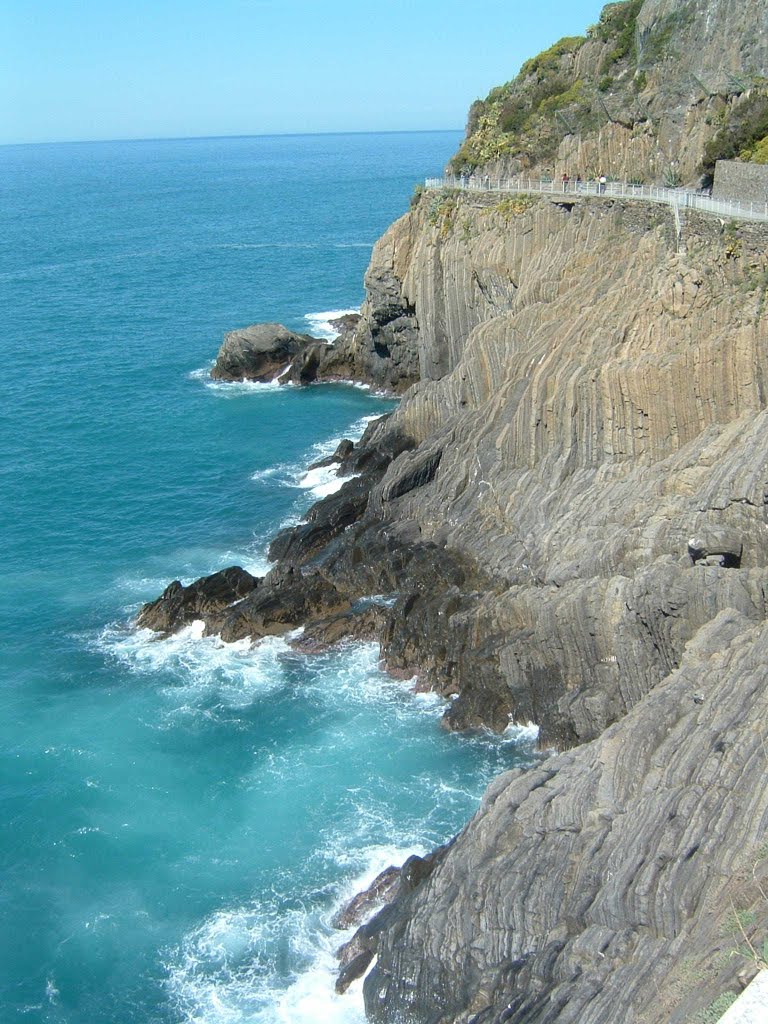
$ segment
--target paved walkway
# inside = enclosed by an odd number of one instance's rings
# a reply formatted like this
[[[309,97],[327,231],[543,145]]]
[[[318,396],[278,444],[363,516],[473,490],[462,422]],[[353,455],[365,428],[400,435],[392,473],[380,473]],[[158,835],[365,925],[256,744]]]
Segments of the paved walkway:
[[[705,194],[678,189],[633,184],[624,182],[577,182],[572,180],[565,182],[546,179],[493,179],[487,176],[473,176],[465,177],[426,178],[425,187],[430,190],[448,188],[482,192],[562,194],[571,195],[592,195],[644,200],[666,204],[678,210],[692,209],[719,216],[754,221],[768,222],[768,203],[743,203],[736,201],[716,200]]]

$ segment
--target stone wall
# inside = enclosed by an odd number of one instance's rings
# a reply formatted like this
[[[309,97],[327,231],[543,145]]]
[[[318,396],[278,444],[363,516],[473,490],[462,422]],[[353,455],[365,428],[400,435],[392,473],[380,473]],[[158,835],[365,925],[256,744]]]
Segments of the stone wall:
[[[720,200],[738,200],[744,202],[768,203],[768,165],[763,165],[732,160],[719,160],[716,164],[713,188],[713,197]]]

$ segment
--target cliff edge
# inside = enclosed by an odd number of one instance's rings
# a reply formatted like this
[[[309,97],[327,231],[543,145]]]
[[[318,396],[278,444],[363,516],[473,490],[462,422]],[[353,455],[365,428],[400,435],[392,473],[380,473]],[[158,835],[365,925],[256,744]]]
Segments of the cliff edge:
[[[768,98],[765,87],[768,64],[768,6],[764,0],[741,3],[736,0],[631,0],[606,5],[597,24],[589,27],[583,36],[566,37],[524,63],[515,79],[494,89],[470,108],[466,140],[452,162],[455,173],[482,168],[493,177],[509,177],[521,172],[534,176],[567,173],[587,178],[607,173],[620,179],[676,185],[710,180],[716,158],[733,156],[768,133]]]
[[[682,222],[664,205],[579,194],[507,196],[447,191],[424,192],[376,245],[366,277],[367,301],[334,346],[313,353],[313,374],[359,378],[403,394],[400,407],[333,456],[345,484],[271,544],[272,571],[260,580],[234,567],[184,588],[177,581],[140,613],[139,624],[169,632],[198,617],[226,640],[285,633],[302,624],[305,651],[354,637],[376,638],[388,669],[446,696],[445,727],[504,729],[510,721],[538,723],[542,747],[560,750],[536,768],[497,779],[464,832],[390,892],[391,902],[358,935],[344,957],[363,971],[370,1018],[394,1024],[594,1024],[710,1021],[721,998],[760,965],[768,936],[766,734],[768,627],[768,227],[688,211]],[[767,71],[760,25],[727,0],[688,3],[650,1],[609,6],[607,22],[633,14],[631,39],[651,40],[642,27],[687,10],[697,16],[669,21],[665,46],[699,38],[701,70],[709,66],[705,43],[714,26],[730,30],[728,47],[759,74]],[[763,18],[763,1],[748,10]]]

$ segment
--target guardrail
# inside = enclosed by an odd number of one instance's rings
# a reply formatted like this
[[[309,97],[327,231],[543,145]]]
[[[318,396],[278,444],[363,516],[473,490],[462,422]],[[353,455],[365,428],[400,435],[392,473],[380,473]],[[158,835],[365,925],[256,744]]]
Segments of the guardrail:
[[[577,195],[590,195],[644,200],[666,204],[679,209],[693,209],[710,214],[755,221],[768,221],[768,203],[746,203],[718,200],[704,194],[685,190],[612,181],[558,181],[546,179],[492,179],[487,176],[427,178],[424,185],[428,189],[452,188],[483,192],[535,193]]]

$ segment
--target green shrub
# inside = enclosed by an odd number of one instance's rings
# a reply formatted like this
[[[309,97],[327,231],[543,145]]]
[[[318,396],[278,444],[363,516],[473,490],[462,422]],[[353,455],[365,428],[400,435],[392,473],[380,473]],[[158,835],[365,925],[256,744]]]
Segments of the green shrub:
[[[721,995],[707,1007],[697,1013],[693,1019],[694,1024],[716,1024],[727,1010],[737,1000],[737,994],[731,991],[727,991]]]
[[[488,213],[495,212],[501,215],[507,221],[526,212],[536,204],[537,200],[534,196],[524,194],[520,194],[503,199],[497,203],[486,211]]]
[[[580,101],[583,95],[583,84],[580,79],[569,88],[563,91],[555,93],[549,96],[540,103],[538,110],[540,114],[547,114]]]
[[[680,172],[675,167],[668,167],[665,171],[663,177],[663,185],[668,188],[678,188],[683,182]]]
[[[740,153],[740,159],[760,164],[768,164],[768,135],[759,140],[751,147],[744,150]]]
[[[460,189],[443,189],[435,192],[431,199],[427,213],[427,221],[431,226],[439,227],[441,236],[444,237],[451,231],[459,206]]]
[[[499,126],[502,131],[508,133],[521,131],[524,126],[530,114],[530,106],[521,100],[516,100],[508,99],[504,104],[501,109],[499,120]]]
[[[714,171],[715,162],[720,159],[733,159],[745,150],[752,151],[768,134],[768,95],[761,91],[755,91],[728,111],[725,123],[705,146],[702,164],[702,172],[711,175]]]
[[[583,36],[574,36],[563,38],[541,53],[525,62],[520,69],[519,78],[522,79],[534,74],[542,75],[557,70],[562,56],[574,52],[580,48],[587,39]]]
[[[595,30],[595,36],[599,39],[613,44],[605,59],[604,66],[608,67],[620,61],[629,55],[633,54],[636,24],[638,16],[644,0],[626,0],[626,2],[610,4],[603,8],[598,25]]]

